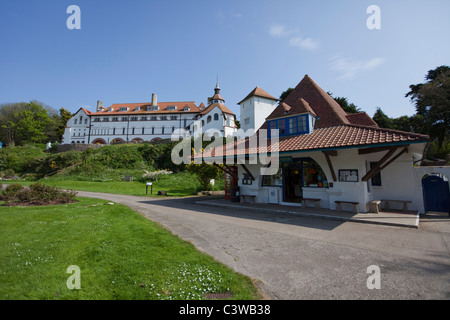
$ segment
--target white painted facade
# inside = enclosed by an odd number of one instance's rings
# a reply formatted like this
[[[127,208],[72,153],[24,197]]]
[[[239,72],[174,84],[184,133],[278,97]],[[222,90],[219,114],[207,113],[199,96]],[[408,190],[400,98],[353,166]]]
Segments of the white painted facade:
[[[205,114],[197,116],[196,121],[192,123],[189,127],[191,134],[204,133],[212,129],[220,132],[224,137],[233,135],[237,130],[235,122],[235,115],[222,111],[219,105],[215,105]],[[202,130],[198,131],[201,125]]]
[[[173,132],[178,129],[190,131],[192,136],[194,133],[194,122],[199,121],[202,125],[202,133],[209,129],[215,129],[221,132],[223,136],[232,135],[236,130],[235,120],[236,116],[224,106],[224,100],[219,96],[221,100],[210,100],[208,108],[200,109],[192,102],[173,102],[157,103],[157,96],[153,94],[151,103],[113,105],[108,108],[103,108],[102,103],[98,100],[97,112],[93,113],[83,108],[77,111],[67,124],[62,140],[62,144],[91,143],[108,144],[118,142],[126,142],[133,141],[138,142],[165,139],[170,139]],[[220,90],[217,85],[215,90],[217,95]]]
[[[321,199],[320,204],[322,208],[336,210],[336,200],[359,202],[358,208],[359,212],[368,212],[367,203],[372,200],[387,199],[408,200],[413,202],[407,206],[409,210],[416,210],[424,214],[421,179],[416,178],[421,175],[413,172],[418,170],[413,167],[413,163],[422,158],[425,143],[410,144],[407,153],[405,153],[380,172],[381,178],[381,186],[372,186],[372,180],[365,182],[361,179],[370,169],[370,162],[377,162],[385,155],[386,151],[362,155],[358,154],[358,148],[339,149],[337,156],[332,156],[333,167],[338,180],[334,182],[324,154],[320,151],[283,153],[279,157],[290,157],[294,159],[309,158],[315,161],[321,168],[326,176],[328,187],[302,187],[302,197]],[[243,184],[243,178],[246,172],[242,166],[238,164],[240,195],[256,195],[256,203],[270,203],[297,206],[301,206],[301,203],[289,202],[285,201],[285,188],[283,184],[283,164],[280,162],[280,178],[277,186],[263,186],[263,177],[260,173],[261,165],[255,164],[244,164],[256,179],[249,185]],[[339,170],[350,170],[357,170],[358,174],[357,182],[339,182]],[[392,206],[393,210],[402,208],[396,208]]]
[[[277,100],[262,97],[254,95],[245,100],[241,101],[240,106],[240,125],[242,130],[246,131],[249,129],[254,129],[256,132],[264,123],[267,117],[273,112],[277,105]]]

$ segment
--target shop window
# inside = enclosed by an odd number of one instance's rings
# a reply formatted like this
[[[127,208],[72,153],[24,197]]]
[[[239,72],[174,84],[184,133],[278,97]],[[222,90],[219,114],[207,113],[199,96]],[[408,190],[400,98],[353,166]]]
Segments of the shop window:
[[[275,175],[269,175],[263,176],[262,182],[262,186],[277,186],[281,187],[282,185],[282,168],[280,167],[278,171]]]

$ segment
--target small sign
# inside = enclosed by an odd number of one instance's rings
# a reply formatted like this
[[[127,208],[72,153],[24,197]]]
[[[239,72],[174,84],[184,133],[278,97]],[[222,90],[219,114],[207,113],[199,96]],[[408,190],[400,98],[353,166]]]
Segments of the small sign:
[[[146,184],[147,186],[151,186],[152,184],[152,182],[147,182]]]
[[[358,170],[354,169],[345,169],[343,170],[339,170],[339,181],[342,182],[357,182],[359,181],[358,174]]]

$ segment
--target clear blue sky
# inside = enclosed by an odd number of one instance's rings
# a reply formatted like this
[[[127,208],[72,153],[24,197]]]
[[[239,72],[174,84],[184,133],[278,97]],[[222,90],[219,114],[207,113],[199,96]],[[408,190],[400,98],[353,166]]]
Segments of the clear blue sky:
[[[306,73],[323,88],[337,96],[344,96],[372,116],[378,106],[391,117],[415,114],[415,108],[405,96],[411,84],[423,82],[427,71],[441,65],[450,65],[450,0],[410,1],[361,0],[323,1],[206,0],[162,1],[136,0],[125,1],[88,0],[32,0],[2,0],[0,10],[0,103],[37,100],[55,108],[64,107],[73,112],[84,106],[94,111],[97,100],[102,100],[105,107],[115,103],[150,102],[152,93],[157,93],[159,101],[195,101],[199,104],[211,96],[218,76],[226,105],[239,116],[239,102],[257,85],[276,97],[289,87],[295,87]],[[67,7],[73,4],[81,8],[81,30],[70,30],[66,27]],[[369,30],[366,25],[368,5],[378,5],[381,10],[381,30]]]

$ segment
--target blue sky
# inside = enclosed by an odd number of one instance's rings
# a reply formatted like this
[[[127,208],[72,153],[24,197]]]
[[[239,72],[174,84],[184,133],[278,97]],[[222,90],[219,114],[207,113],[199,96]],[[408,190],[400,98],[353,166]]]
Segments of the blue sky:
[[[195,101],[199,104],[211,96],[218,76],[226,105],[239,116],[239,102],[257,85],[276,97],[289,87],[295,87],[306,73],[325,90],[345,97],[372,116],[378,106],[391,117],[415,114],[415,108],[405,96],[411,84],[423,82],[427,71],[441,65],[450,65],[450,15],[450,0],[415,1],[353,0],[332,1],[216,0],[155,1],[145,0],[117,1],[93,0],[49,1],[3,0],[0,7],[0,103],[37,100],[55,108],[64,107],[73,112],[84,106],[94,111],[97,99],[103,101],[104,106],[119,103],[150,101],[152,93],[156,93],[159,101]],[[65,24],[70,15],[65,12],[71,4],[81,7],[81,30],[69,30]],[[370,15],[366,11],[370,5],[377,5],[381,10],[381,30],[370,30],[365,23]]]

